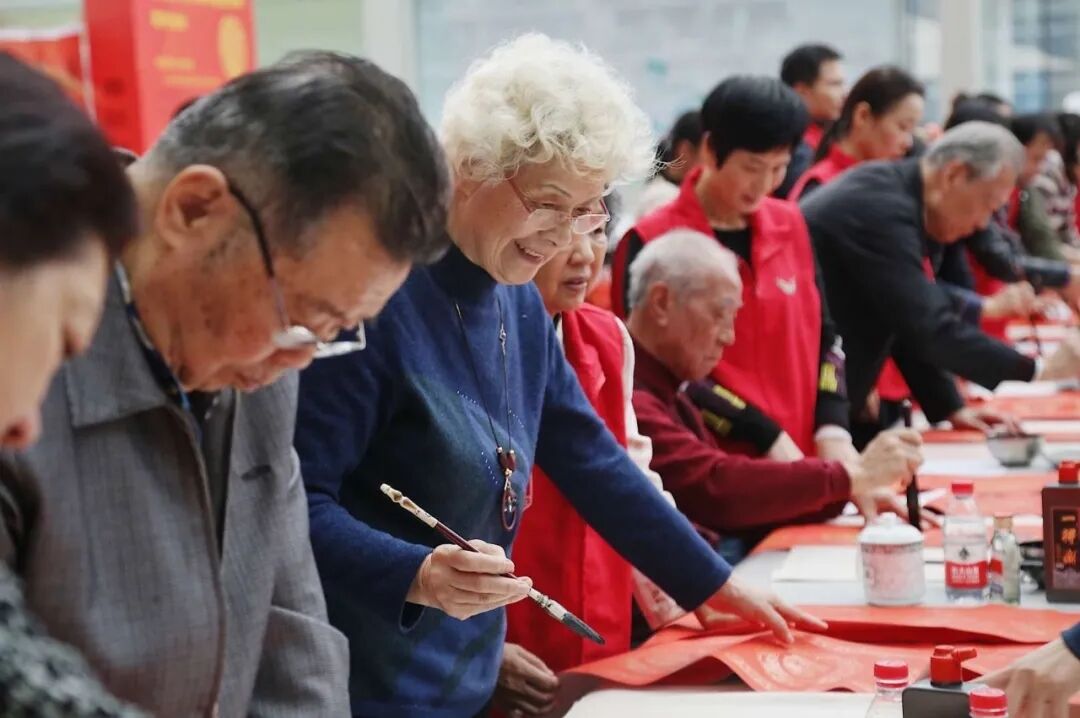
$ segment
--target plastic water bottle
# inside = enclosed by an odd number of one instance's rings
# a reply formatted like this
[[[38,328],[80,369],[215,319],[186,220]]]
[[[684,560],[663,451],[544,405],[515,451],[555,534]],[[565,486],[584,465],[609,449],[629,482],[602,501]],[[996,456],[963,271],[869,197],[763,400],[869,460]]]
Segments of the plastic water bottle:
[[[984,520],[974,500],[974,484],[970,481],[956,481],[951,484],[952,496],[944,521],[945,580],[947,597],[950,603],[966,605],[980,605],[985,603],[988,584],[988,545]]]
[[[983,686],[975,689],[969,695],[970,714],[971,718],[1008,718],[1007,695],[1001,690]]]
[[[875,663],[874,672],[876,687],[876,693],[865,718],[902,718],[902,692],[908,685],[909,672],[906,662],[891,660],[880,660]]]
[[[989,599],[991,603],[1001,603],[1011,605],[1019,605],[1021,598],[1021,578],[1020,574],[1022,558],[1017,540],[1013,532],[1013,516],[1006,514],[996,514],[994,520],[994,532],[990,548],[989,573]]]

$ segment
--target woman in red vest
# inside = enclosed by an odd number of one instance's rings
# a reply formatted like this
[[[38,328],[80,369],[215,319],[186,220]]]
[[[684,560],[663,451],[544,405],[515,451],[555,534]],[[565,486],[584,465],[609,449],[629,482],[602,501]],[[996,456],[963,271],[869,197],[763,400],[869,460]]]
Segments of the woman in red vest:
[[[893,66],[882,66],[870,70],[855,83],[845,101],[840,117],[831,127],[818,147],[813,166],[802,176],[793,189],[790,198],[796,201],[810,189],[830,181],[846,169],[862,161],[899,159],[909,153],[914,141],[914,132],[923,115],[925,90],[922,84],[900,68]]]
[[[528,576],[607,639],[602,647],[543,621],[537,607],[520,603],[507,608],[507,640],[495,703],[508,711],[543,708],[553,697],[557,682],[554,673],[630,649],[633,568],[590,528],[539,468],[533,470],[528,498],[512,556],[519,573]],[[567,358],[595,410],[642,470],[660,487],[660,477],[648,469],[652,446],[647,438],[639,434],[631,403],[633,380],[633,347],[627,330],[612,313],[586,303],[586,296],[601,274],[607,241],[603,226],[589,235],[575,235],[572,245],[542,266],[534,280],[558,331]]]
[[[768,197],[784,177],[794,146],[800,141],[808,120],[804,104],[792,90],[772,77],[735,76],[719,84],[703,103],[702,118],[705,133],[702,164],[685,179],[678,198],[639,221],[620,242],[613,266],[613,307],[624,317],[626,268],[643,245],[672,229],[684,226],[710,234],[739,257],[743,286],[743,305],[736,322],[736,341],[711,374],[713,379],[765,413],[782,428],[798,448],[793,460],[805,455],[851,462],[859,459],[851,442],[842,349],[819,288],[816,264],[805,222],[796,204]],[[732,452],[749,453],[740,446],[731,446]]]

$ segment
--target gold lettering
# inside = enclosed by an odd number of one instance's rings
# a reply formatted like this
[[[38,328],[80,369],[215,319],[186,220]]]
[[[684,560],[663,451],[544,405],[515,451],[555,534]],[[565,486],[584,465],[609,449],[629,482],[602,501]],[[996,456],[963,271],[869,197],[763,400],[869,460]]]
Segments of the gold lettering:
[[[207,7],[224,10],[240,10],[245,9],[248,5],[248,0],[155,0],[161,4],[194,6]]]
[[[154,66],[163,72],[190,72],[196,70],[196,63],[194,59],[189,57],[183,57],[160,55],[154,58]]]
[[[220,76],[198,75],[166,75],[162,78],[164,86],[201,90],[211,90],[216,88],[221,85],[224,80]]]
[[[157,9],[152,9],[150,13],[150,26],[155,29],[176,32],[181,32],[186,31],[189,27],[189,19],[187,15],[181,12]]]

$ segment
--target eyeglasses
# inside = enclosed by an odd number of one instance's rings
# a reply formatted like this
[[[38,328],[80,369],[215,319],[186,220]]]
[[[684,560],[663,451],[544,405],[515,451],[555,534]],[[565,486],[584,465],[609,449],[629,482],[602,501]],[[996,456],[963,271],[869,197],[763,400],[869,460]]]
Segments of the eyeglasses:
[[[272,341],[275,347],[284,350],[296,350],[314,347],[314,359],[334,357],[362,350],[366,347],[366,337],[362,321],[356,328],[356,340],[324,342],[311,330],[303,326],[293,324],[289,321],[282,292],[276,277],[271,253],[260,216],[252,204],[239,189],[229,182],[228,187],[230,193],[244,209],[248,215],[252,225],[271,287],[276,311],[283,327],[273,335]]]
[[[569,223],[572,233],[580,235],[586,235],[602,227],[611,219],[602,200],[601,205],[604,213],[588,213],[574,214],[542,205],[531,200],[524,195],[517,186],[513,178],[507,178],[507,182],[522,205],[529,214],[527,222],[538,231],[550,230]]]

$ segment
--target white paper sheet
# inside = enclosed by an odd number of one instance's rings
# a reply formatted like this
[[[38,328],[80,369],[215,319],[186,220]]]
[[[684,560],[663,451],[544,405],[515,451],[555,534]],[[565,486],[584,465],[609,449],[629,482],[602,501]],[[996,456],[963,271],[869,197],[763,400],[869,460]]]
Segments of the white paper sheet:
[[[600,690],[585,696],[567,713],[567,718],[713,718],[719,716],[752,716],[759,718],[863,718],[873,697],[865,694],[835,693],[785,693],[723,692],[698,689],[669,689],[625,690]]]

